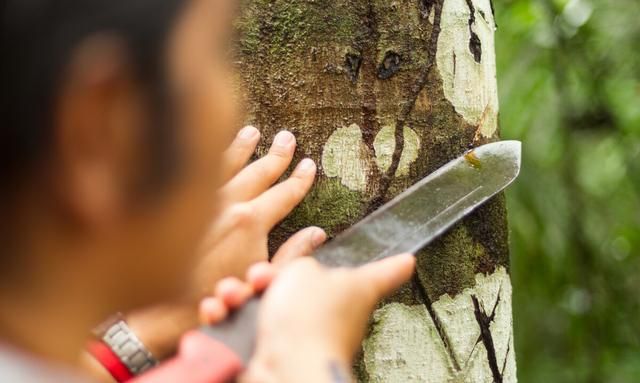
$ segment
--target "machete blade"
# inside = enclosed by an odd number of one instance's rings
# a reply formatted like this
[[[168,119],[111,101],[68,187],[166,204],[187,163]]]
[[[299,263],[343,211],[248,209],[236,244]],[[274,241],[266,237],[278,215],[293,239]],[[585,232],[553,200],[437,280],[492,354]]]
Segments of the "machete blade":
[[[481,146],[450,162],[414,185],[318,250],[313,256],[326,266],[357,266],[373,261],[402,253],[414,253],[440,235],[463,217],[511,184],[519,174],[521,161],[521,143],[517,141],[502,141]]]

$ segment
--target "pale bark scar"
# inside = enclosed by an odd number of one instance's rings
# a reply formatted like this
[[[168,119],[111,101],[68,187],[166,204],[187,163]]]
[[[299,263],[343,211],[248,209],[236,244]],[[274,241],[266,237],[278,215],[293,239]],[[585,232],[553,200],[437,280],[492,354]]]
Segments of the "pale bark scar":
[[[370,165],[368,158],[370,157],[364,154],[368,150],[364,144],[362,132],[360,128],[357,124],[351,124],[350,126],[337,129],[328,139],[324,146],[322,154],[322,168],[326,176],[331,177],[337,177],[344,186],[355,191],[365,191],[367,187],[369,170]]]
[[[441,30],[436,57],[438,69],[443,82],[444,95],[452,104],[457,112],[470,124],[479,127],[478,134],[489,139],[497,132],[499,110],[496,71],[495,44],[494,39],[495,23],[490,0],[445,0],[441,20]]]
[[[439,329],[424,305],[409,306],[401,303],[391,303],[377,310],[374,316],[373,329],[368,339],[363,343],[365,363],[371,382],[399,383],[412,381],[485,382],[516,382],[516,369],[513,348],[510,277],[504,267],[499,267],[492,275],[476,274],[476,284],[454,297],[444,295],[430,305],[443,328]],[[489,313],[484,311],[485,306],[492,308]],[[446,340],[442,338],[443,331],[447,336]]]

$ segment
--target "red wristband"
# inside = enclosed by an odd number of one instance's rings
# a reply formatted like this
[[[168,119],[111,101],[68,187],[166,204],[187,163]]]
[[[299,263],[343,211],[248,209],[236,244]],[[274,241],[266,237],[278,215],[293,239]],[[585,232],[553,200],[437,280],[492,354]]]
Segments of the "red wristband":
[[[131,380],[134,376],[119,358],[107,345],[100,341],[90,341],[87,346],[87,351],[105,368],[118,383],[122,383]]]

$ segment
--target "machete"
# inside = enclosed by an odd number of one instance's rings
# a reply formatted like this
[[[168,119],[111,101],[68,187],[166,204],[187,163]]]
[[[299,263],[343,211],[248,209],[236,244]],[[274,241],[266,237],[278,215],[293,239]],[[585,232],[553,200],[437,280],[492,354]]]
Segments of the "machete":
[[[330,267],[355,267],[401,253],[415,253],[421,249],[479,206],[504,189],[516,179],[520,171],[521,161],[521,143],[517,141],[502,141],[481,146],[450,162],[426,177],[316,251],[313,256],[321,263]],[[255,343],[257,315],[260,301],[259,297],[251,300],[240,309],[234,312],[223,322],[212,327],[206,326],[184,337],[179,355],[156,372],[152,371],[147,379],[140,379],[140,383],[170,382],[179,376],[181,381],[198,382],[223,381],[234,376],[247,364],[253,353]],[[213,375],[223,379],[210,380]]]

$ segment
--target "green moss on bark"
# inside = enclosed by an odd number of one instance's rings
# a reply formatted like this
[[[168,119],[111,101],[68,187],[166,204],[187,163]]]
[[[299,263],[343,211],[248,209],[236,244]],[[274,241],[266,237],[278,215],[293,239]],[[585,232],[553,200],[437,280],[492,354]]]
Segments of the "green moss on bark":
[[[362,193],[350,190],[341,184],[339,180],[332,178],[327,179],[323,178],[319,181],[305,199],[280,226],[277,232],[278,238],[272,238],[273,243],[279,243],[297,230],[310,225],[318,226],[324,229],[331,238],[362,216],[364,206]]]
[[[420,281],[432,299],[436,299],[445,294],[455,296],[466,288],[474,287],[475,282],[475,275],[479,273],[486,274],[493,273],[499,265],[508,267],[508,232],[504,217],[505,207],[505,199],[501,194],[480,208],[418,255],[418,273]]]
[[[267,53],[269,55],[287,55],[295,51],[311,49],[309,43],[321,36],[331,39],[337,43],[343,42],[358,33],[358,20],[352,13],[347,11],[331,13],[326,12],[327,7],[340,8],[348,8],[352,6],[349,1],[320,0],[312,1],[255,0],[246,2],[246,9],[238,20],[237,25],[241,32],[240,47],[245,54]]]

